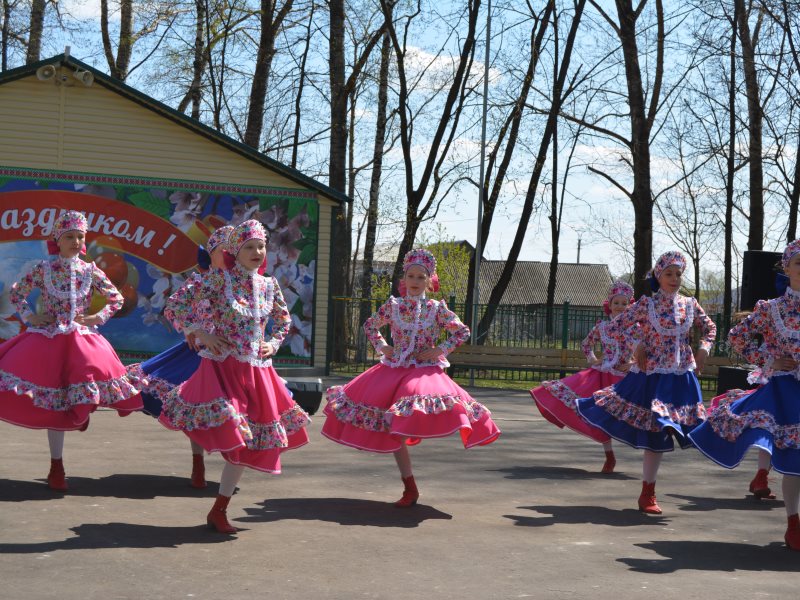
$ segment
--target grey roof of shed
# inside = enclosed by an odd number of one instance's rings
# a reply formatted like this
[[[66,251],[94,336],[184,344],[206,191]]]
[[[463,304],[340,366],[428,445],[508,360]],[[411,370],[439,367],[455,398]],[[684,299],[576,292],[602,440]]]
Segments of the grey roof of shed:
[[[568,301],[575,306],[600,306],[606,298],[607,291],[613,280],[607,265],[603,264],[573,263],[559,263],[557,271],[554,302],[558,304]],[[547,299],[547,288],[550,270],[550,262],[530,261],[517,261],[512,277],[500,303],[505,304],[545,304]],[[500,276],[506,261],[486,260],[481,262],[480,281],[481,304],[487,302],[490,293]]]

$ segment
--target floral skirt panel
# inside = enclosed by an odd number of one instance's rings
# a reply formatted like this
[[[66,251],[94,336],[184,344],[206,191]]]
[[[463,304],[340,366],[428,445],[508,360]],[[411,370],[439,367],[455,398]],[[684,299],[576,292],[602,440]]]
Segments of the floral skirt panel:
[[[221,362],[203,358],[193,376],[165,396],[159,421],[169,429],[181,430],[192,440],[209,452],[220,451],[227,462],[252,468],[260,471],[277,474],[281,472],[280,456],[282,452],[302,446],[308,442],[307,425],[311,422],[309,416],[295,403],[281,379],[272,367],[257,367],[230,357]]]
[[[492,420],[488,409],[476,401],[438,366],[393,368],[378,363],[345,385],[332,387],[327,391],[326,420],[321,433],[335,442],[362,450],[383,453],[396,452],[405,443],[412,446],[425,438],[445,437],[459,432],[465,448],[490,444],[498,438],[501,432]]]
[[[771,454],[774,470],[785,474],[800,475],[800,383],[791,374],[771,378],[768,383],[755,390],[748,391],[732,402],[721,402],[704,424],[690,433],[690,438],[702,453],[721,466],[731,468],[738,466],[750,447],[762,448]]]
[[[83,429],[88,426],[90,414],[100,407],[114,408],[123,416],[143,407],[139,392],[144,382],[128,373],[108,341],[102,335],[94,333],[82,334],[77,331],[48,337],[39,333],[26,331],[0,345],[0,420],[28,428],[61,430],[65,431]]]
[[[690,371],[682,374],[643,373],[639,372],[630,373],[613,386],[597,391],[591,396],[577,401],[577,412],[590,424],[601,429],[613,438],[635,448],[660,452],[673,451],[673,435],[683,449],[692,445],[686,434],[705,420],[706,414],[698,381],[694,373]]]
[[[199,366],[201,361],[201,357],[185,343],[181,342],[146,361],[128,366],[128,373],[136,377],[142,377],[146,378],[147,383],[142,389],[143,412],[155,418],[160,416],[164,399],[175,387],[189,379]]]
[[[595,369],[589,368],[559,380],[551,380],[543,381],[541,385],[530,392],[537,407],[544,418],[560,428],[567,427],[600,443],[604,443],[610,440],[610,436],[600,429],[589,424],[578,415],[576,408],[577,399],[591,396],[595,391],[611,386],[620,381],[622,377]]]

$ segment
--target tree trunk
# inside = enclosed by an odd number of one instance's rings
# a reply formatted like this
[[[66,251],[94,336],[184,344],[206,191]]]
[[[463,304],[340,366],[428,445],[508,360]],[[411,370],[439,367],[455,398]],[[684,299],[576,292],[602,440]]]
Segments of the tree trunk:
[[[195,0],[196,15],[193,66],[193,77],[190,86],[189,92],[178,108],[179,112],[184,112],[190,102],[192,107],[191,114],[192,119],[200,120],[200,109],[202,98],[202,76],[205,69],[206,61],[206,50],[204,40],[204,35],[207,5],[205,0]]]
[[[41,46],[44,24],[46,4],[46,0],[32,0],[31,7],[28,48],[27,46],[26,64],[31,64],[40,61]],[[4,21],[4,27],[7,26],[7,21]]]
[[[377,228],[379,197],[387,119],[388,91],[388,80],[391,51],[389,36],[385,34],[383,38],[381,49],[381,58],[378,85],[378,98],[371,178],[370,182],[369,199],[363,258],[363,266],[361,286],[363,298],[371,298],[372,292],[372,275]],[[363,314],[363,307],[359,322],[363,322],[369,314]]]
[[[499,279],[490,293],[486,310],[478,325],[477,338],[479,343],[484,343],[488,330],[513,274],[525,236],[532,212],[540,178],[545,162],[563,100],[563,90],[569,68],[575,38],[578,30],[586,0],[578,0],[560,66],[558,78],[554,83],[552,100],[536,159],[526,194],[515,237]]]
[[[3,0],[3,16],[2,31],[0,39],[0,43],[3,47],[0,51],[2,55],[0,69],[0,71],[6,71],[8,68],[8,48],[10,36],[10,26],[9,22],[11,18],[11,3],[7,0]]]
[[[250,93],[248,115],[245,134],[244,143],[256,149],[260,148],[260,140],[263,127],[265,101],[267,92],[271,66],[275,53],[275,42],[277,34],[285,17],[292,8],[293,0],[287,0],[276,15],[276,3],[272,0],[261,0],[260,19],[261,30],[255,68]]]
[[[749,165],[750,186],[749,193],[750,207],[748,241],[748,250],[763,250],[764,207],[763,202],[762,125],[763,119],[759,94],[759,86],[755,63],[755,51],[748,20],[748,12],[745,8],[743,0],[734,0],[735,8],[737,15],[738,31],[742,49],[743,69],[748,107],[749,157]]]
[[[789,197],[789,217],[787,231],[787,244],[793,241],[797,238],[797,227],[798,213],[800,201],[800,132],[798,132],[798,142],[795,153],[795,165],[791,191]]]
[[[120,32],[116,58],[115,59],[109,32],[109,21],[108,0],[101,0],[101,35],[104,53],[111,76],[122,81],[126,79],[131,58],[133,41],[133,19],[132,0],[121,0],[120,7]]]
[[[491,183],[491,194],[481,194],[481,198],[487,198],[487,203],[480,208],[483,212],[481,223],[481,248],[485,248],[491,228],[493,217],[502,188],[517,145],[520,124],[533,79],[541,54],[541,50],[545,34],[549,29],[548,24],[555,9],[555,0],[549,0],[541,17],[535,20],[531,31],[529,64],[518,95],[503,127],[493,145],[487,161],[488,165],[484,181],[479,183],[488,191]],[[474,255],[470,261],[467,290],[465,302],[465,322],[472,323],[472,310],[475,303],[473,296],[476,275]],[[493,182],[491,182],[493,167],[507,130],[508,140]]]
[[[346,194],[347,120],[347,95],[345,83],[344,26],[345,17],[344,0],[329,0],[330,20],[329,50],[330,112],[329,186],[333,189]],[[348,205],[343,205],[334,210],[334,220],[332,226],[333,251],[331,259],[331,292],[333,296],[348,296],[347,279],[351,245],[351,233],[348,228]],[[333,361],[342,362],[345,358],[344,339],[333,339]],[[334,323],[342,324],[344,320],[343,304],[334,302],[332,316]]]
[[[546,298],[546,336],[552,336],[554,329],[554,305],[558,268],[560,225],[558,217],[558,127],[558,120],[556,119],[553,126],[552,143],[552,161],[551,204],[549,217],[551,234],[551,255]],[[558,12],[553,14],[553,42],[554,46],[553,73],[553,81],[558,80],[558,59],[559,53],[558,42],[559,38],[558,25]]]
[[[650,137],[653,115],[647,113],[639,57],[636,26],[637,13],[632,6],[630,0],[617,0],[619,27],[618,33],[622,48],[624,59],[630,111],[632,172],[634,181],[631,199],[633,205],[635,218],[634,235],[634,287],[637,296],[649,292],[644,279],[652,264],[652,222],[653,200],[651,186],[650,163]],[[663,14],[660,8],[660,0],[656,1],[659,16],[659,36],[663,41]],[[657,61],[664,58],[660,52]]]
[[[723,334],[729,330],[731,323],[733,299],[732,294],[732,264],[734,188],[736,141],[736,60],[737,18],[738,5],[734,3],[734,13],[731,23],[731,33],[729,62],[730,76],[728,93],[729,129],[727,168],[725,187],[726,201],[724,227],[724,283],[723,306]]]

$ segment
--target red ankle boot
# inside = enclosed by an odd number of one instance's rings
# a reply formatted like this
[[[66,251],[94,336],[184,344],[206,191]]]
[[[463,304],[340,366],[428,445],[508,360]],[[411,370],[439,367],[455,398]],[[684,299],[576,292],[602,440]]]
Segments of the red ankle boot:
[[[205,474],[204,459],[202,454],[192,454],[193,462],[190,486],[197,489],[203,489],[207,487],[207,483],[204,476]]]
[[[416,504],[419,497],[419,493],[415,483],[413,475],[406,478],[402,478],[404,485],[404,491],[401,499],[396,502],[394,506],[401,507],[410,507]]]
[[[749,490],[757,499],[775,499],[776,497],[771,491],[768,481],[768,475],[769,469],[759,469],[754,478],[750,483]]]
[[[600,472],[604,474],[609,474],[613,473],[615,468],[616,462],[615,456],[613,450],[605,452],[606,459],[604,464]]]
[[[638,502],[639,511],[649,514],[662,514],[662,511],[657,502],[655,494],[655,481],[649,483],[642,481],[642,490]]]
[[[47,483],[50,489],[58,491],[68,491],[68,486],[65,477],[65,473],[62,459],[51,459],[51,466],[47,478]]]
[[[800,517],[797,513],[788,517],[788,526],[784,538],[787,545],[790,549],[800,551]]]
[[[208,526],[215,529],[219,532],[229,534],[236,533],[238,530],[229,523],[227,519],[226,510],[230,500],[230,497],[219,494],[216,498],[215,504],[207,516],[207,522]]]

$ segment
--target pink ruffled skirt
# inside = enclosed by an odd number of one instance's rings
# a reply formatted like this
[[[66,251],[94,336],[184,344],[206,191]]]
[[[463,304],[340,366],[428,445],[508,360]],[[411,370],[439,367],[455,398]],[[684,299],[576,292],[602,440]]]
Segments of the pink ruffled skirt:
[[[553,380],[543,381],[541,385],[530,392],[542,416],[550,422],[561,428],[567,427],[600,443],[610,442],[610,436],[602,430],[589,424],[581,418],[576,409],[576,399],[589,397],[599,390],[614,385],[623,377],[589,368],[559,380]]]
[[[34,429],[73,430],[84,429],[88,424],[90,414],[100,406],[114,408],[123,416],[143,407],[139,393],[142,382],[128,373],[108,341],[101,334],[72,332],[48,337],[39,333],[26,331],[0,345],[0,419],[13,424]]]
[[[334,386],[327,390],[326,420],[321,433],[335,442],[362,450],[383,453],[390,453],[399,450],[404,442],[411,446],[426,438],[445,437],[459,431],[465,448],[490,444],[502,433],[492,420],[488,409],[476,401],[438,366],[393,368],[378,363],[344,386]]]
[[[182,431],[192,440],[209,452],[219,451],[227,462],[252,468],[260,471],[277,474],[281,472],[280,453],[309,443],[306,427],[310,422],[309,416],[294,402],[273,367],[257,367],[228,356],[223,362],[203,358],[197,371],[185,382],[168,394],[164,399],[159,421],[169,429]]]

